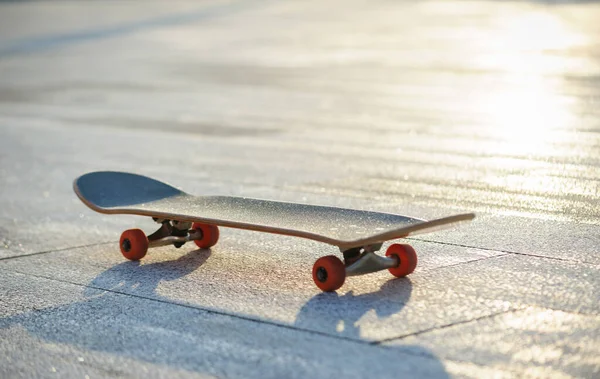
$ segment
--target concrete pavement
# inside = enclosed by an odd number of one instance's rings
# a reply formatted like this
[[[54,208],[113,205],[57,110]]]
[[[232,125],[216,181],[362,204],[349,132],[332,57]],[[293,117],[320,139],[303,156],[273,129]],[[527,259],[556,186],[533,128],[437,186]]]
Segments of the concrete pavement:
[[[491,2],[172,2],[153,2],[4,2],[0,4],[0,377],[9,377],[467,377],[597,377],[600,373],[600,231],[599,227],[600,131],[600,7],[597,3]],[[86,208],[71,191],[73,178],[93,169],[133,171],[167,181],[190,193],[246,196],[386,211],[430,219],[468,210],[479,213],[473,224],[409,239],[419,254],[419,266],[409,278],[393,280],[387,272],[349,278],[337,293],[323,294],[313,285],[309,270],[319,256],[339,253],[332,247],[301,239],[222,228],[220,243],[208,251],[192,247],[152,249],[142,263],[123,260],[116,242],[122,230],[138,226],[150,233],[157,225],[140,217],[99,215]]]

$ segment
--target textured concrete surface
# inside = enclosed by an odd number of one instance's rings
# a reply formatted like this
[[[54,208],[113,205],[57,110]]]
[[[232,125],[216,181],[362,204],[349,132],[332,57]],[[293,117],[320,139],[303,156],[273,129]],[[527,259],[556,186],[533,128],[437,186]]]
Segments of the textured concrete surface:
[[[30,2],[0,2],[0,377],[447,377],[598,377],[600,373],[600,23],[600,5],[595,2],[367,2],[360,1],[296,2],[106,2]],[[123,260],[116,242],[122,230],[138,226],[150,233],[157,225],[141,217],[100,215],[86,208],[72,193],[73,178],[92,170],[130,170],[166,181],[194,194],[235,195],[385,211],[430,219],[468,210],[479,213],[473,224],[408,239],[419,254],[419,266],[409,278],[393,280],[387,272],[350,278],[337,293],[323,294],[313,285],[309,270],[319,256],[339,253],[325,244],[279,236],[223,228],[220,243],[210,250],[164,247],[151,251],[141,263]]]

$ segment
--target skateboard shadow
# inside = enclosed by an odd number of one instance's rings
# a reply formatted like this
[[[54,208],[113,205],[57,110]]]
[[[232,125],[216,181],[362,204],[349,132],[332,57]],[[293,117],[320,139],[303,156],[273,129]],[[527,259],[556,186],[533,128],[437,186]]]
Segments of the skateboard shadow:
[[[189,252],[174,260],[163,261],[149,264],[141,264],[140,261],[126,261],[115,266],[103,272],[91,281],[84,290],[84,297],[92,297],[100,295],[108,291],[152,297],[157,297],[156,290],[161,282],[177,280],[192,273],[205,263],[211,254],[211,250],[205,249],[201,249]]]
[[[400,312],[410,298],[412,291],[412,284],[409,278],[402,278],[398,279],[392,279],[383,284],[379,291],[357,295],[350,291],[342,295],[335,293],[320,293],[309,300],[299,311],[294,325],[303,329],[315,329],[327,333],[354,339],[362,339],[360,321],[365,315],[372,313],[380,321]]]
[[[410,278],[389,279],[382,285],[378,291],[356,295],[352,290],[341,295],[337,293],[319,293],[306,302],[298,312],[294,326],[304,330],[308,330],[363,343],[368,346],[377,345],[377,341],[395,336],[391,334],[383,336],[379,335],[375,338],[366,338],[361,331],[361,325],[371,324],[375,330],[393,316],[399,314],[410,299],[413,287]],[[382,356],[388,352],[397,357],[403,355],[402,361],[386,362],[390,368],[399,367],[404,364],[426,366],[425,373],[415,371],[404,375],[399,374],[395,377],[411,377],[420,376],[440,378],[448,378],[449,376],[439,358],[430,350],[422,346],[405,344],[406,345],[380,346]],[[423,358],[427,359],[427,363],[423,365]],[[403,334],[399,330],[396,335]],[[415,362],[410,362],[413,356]]]
[[[0,347],[16,345],[31,338],[49,343],[48,347],[15,358],[35,360],[43,355],[66,350],[76,363],[79,356],[84,356],[87,362],[95,352],[123,360],[130,368],[111,367],[104,374],[111,376],[131,376],[141,363],[162,371],[156,375],[170,376],[173,369],[225,377],[263,377],[267,371],[270,377],[287,377],[291,372],[300,377],[311,377],[316,372],[339,372],[341,376],[364,376],[372,372],[377,377],[394,378],[413,370],[421,376],[441,378],[448,377],[443,365],[435,355],[423,347],[412,345],[384,348],[371,345],[336,341],[319,334],[341,335],[350,339],[360,338],[360,327],[356,322],[373,310],[378,317],[384,319],[400,311],[410,297],[412,287],[409,279],[394,280],[386,283],[376,293],[355,295],[351,292],[341,296],[334,294],[320,294],[310,299],[299,311],[296,327],[315,331],[315,321],[320,318],[323,334],[305,333],[285,325],[262,324],[251,315],[240,318],[214,314],[228,311],[205,311],[186,304],[179,306],[156,293],[160,282],[180,279],[202,266],[211,255],[210,250],[194,250],[174,260],[147,264],[129,261],[115,265],[94,278],[83,291],[84,299],[70,303],[28,311],[0,319]],[[66,358],[58,353],[54,363],[59,366]],[[66,360],[64,370],[68,373],[73,363]],[[340,320],[346,327],[338,332]]]

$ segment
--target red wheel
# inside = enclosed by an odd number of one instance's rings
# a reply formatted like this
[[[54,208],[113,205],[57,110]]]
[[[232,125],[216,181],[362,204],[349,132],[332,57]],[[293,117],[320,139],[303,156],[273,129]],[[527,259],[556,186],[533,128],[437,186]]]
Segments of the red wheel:
[[[312,273],[315,284],[323,291],[327,292],[339,289],[344,283],[346,274],[345,273],[345,267],[341,260],[334,256],[326,256],[318,259],[314,264]]]
[[[194,223],[191,230],[201,230],[202,236],[200,239],[194,240],[195,244],[200,248],[209,248],[215,245],[219,238],[219,231],[218,226],[199,223]]]
[[[392,244],[387,250],[385,255],[389,257],[396,257],[399,263],[397,267],[391,268],[388,269],[391,274],[397,277],[402,277],[406,276],[410,274],[414,271],[416,267],[418,262],[416,253],[414,249],[409,245],[405,244]]]
[[[120,249],[124,257],[130,260],[134,260],[134,261],[142,259],[145,256],[148,249],[148,240],[145,234],[142,230],[138,229],[131,229],[123,232],[120,239]]]

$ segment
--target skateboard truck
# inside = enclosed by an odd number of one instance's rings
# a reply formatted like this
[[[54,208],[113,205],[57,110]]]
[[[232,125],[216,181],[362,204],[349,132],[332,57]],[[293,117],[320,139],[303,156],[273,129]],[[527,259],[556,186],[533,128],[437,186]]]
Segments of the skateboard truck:
[[[349,249],[343,251],[344,259],[345,263],[335,256],[332,255],[323,257],[318,259],[313,266],[313,279],[318,288],[324,291],[334,291],[340,288],[343,284],[347,276],[354,276],[361,275],[388,269],[390,273],[396,277],[404,277],[413,272],[417,264],[417,256],[415,251],[410,245],[404,244],[393,244],[389,246],[385,253],[385,257],[375,254],[381,247],[383,243],[377,243],[362,247]]]
[[[343,252],[345,260],[345,270],[346,276],[353,276],[362,275],[396,267],[399,265],[399,261],[396,256],[388,257],[383,257],[374,253],[381,249],[382,243],[371,245],[358,249],[353,249]],[[354,253],[357,250],[363,250],[358,255],[349,259],[350,254]]]
[[[153,233],[147,236],[141,229],[129,229],[122,233],[120,240],[120,248],[124,257],[131,260],[139,260],[145,256],[149,248],[169,245],[173,245],[178,248],[182,246],[187,242],[194,241],[197,246],[201,248],[208,248],[216,244],[219,237],[219,231],[217,226],[198,223],[185,222],[172,220],[153,218],[155,222],[160,223],[161,227]]]
[[[171,244],[178,248],[182,246],[187,242],[202,239],[202,232],[196,230],[194,231],[190,231],[187,236],[166,236],[159,239],[152,240],[148,237],[149,242],[148,244],[148,248],[171,245]]]
[[[372,252],[365,252],[356,262],[351,265],[346,267],[346,276],[353,276],[362,275],[379,271],[383,270],[397,267],[399,263],[397,258],[393,257],[392,258],[379,256]]]
[[[202,239],[202,231],[199,229],[191,229],[193,223],[189,222],[182,222],[174,220],[173,221],[165,219],[153,218],[154,221],[161,224],[161,227],[156,231],[147,237],[149,242],[148,248],[173,244],[178,249],[186,243],[193,240]]]

